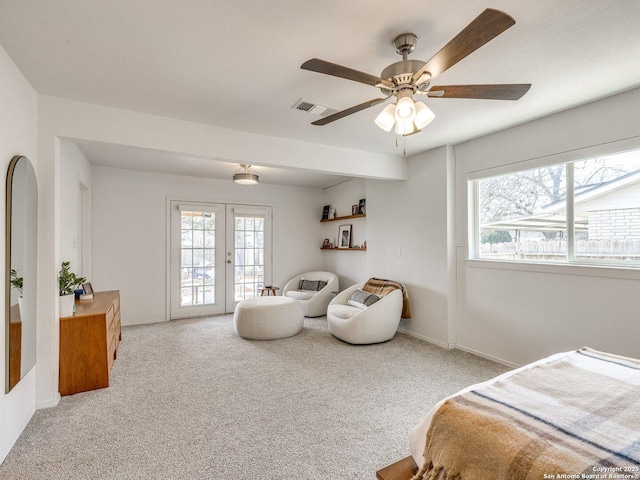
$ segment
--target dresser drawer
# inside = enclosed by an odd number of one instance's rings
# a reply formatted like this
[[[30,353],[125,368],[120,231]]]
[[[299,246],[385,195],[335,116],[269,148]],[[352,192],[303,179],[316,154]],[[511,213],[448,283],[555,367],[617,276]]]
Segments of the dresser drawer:
[[[109,308],[106,313],[106,323],[108,328],[110,329],[113,327],[114,319],[114,313],[115,311],[113,303]]]

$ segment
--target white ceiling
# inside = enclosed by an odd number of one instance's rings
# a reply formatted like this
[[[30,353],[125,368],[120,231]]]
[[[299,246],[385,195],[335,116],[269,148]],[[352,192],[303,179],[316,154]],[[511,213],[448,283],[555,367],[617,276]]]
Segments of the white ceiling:
[[[405,139],[408,156],[444,144],[453,144],[639,86],[640,81],[640,3],[636,0],[540,0],[532,1],[424,0],[406,4],[377,0],[238,0],[231,2],[204,0],[111,0],[107,2],[89,2],[85,0],[0,0],[0,42],[38,93],[268,135],[392,155],[404,154],[392,133],[383,132],[372,122],[382,106],[374,107],[320,128],[309,124],[318,118],[290,107],[301,98],[343,109],[380,96],[374,87],[299,69],[304,60],[315,57],[377,75],[389,64],[400,60],[391,43],[396,35],[409,31],[419,36],[417,50],[409,57],[426,61],[487,7],[501,9],[515,18],[517,24],[438,77],[434,84],[531,83],[533,88],[518,102],[456,99],[430,99],[426,101],[437,117],[423,132]],[[182,164],[186,175],[204,172],[196,159],[166,158],[155,162],[174,172]],[[83,149],[93,163],[111,163],[109,151],[92,145]],[[154,162],[138,152],[132,168],[151,169]],[[307,180],[325,186],[341,178],[319,178]],[[279,183],[280,170],[273,169],[273,183]]]

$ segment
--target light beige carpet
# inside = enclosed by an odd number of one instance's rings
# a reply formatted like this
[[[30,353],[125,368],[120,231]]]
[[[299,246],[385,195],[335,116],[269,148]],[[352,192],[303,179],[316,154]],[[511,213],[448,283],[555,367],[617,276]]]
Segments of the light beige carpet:
[[[305,320],[305,329],[293,338],[271,341],[248,341],[235,335],[231,315],[123,328],[123,340],[112,373],[110,388],[64,397],[58,407],[38,411],[0,468],[0,479],[313,479],[374,479],[376,470],[409,454],[407,431],[419,422],[433,403],[469,384],[482,381],[505,371],[506,367],[460,351],[449,351],[400,333],[383,345],[351,346],[329,335],[325,318]]]

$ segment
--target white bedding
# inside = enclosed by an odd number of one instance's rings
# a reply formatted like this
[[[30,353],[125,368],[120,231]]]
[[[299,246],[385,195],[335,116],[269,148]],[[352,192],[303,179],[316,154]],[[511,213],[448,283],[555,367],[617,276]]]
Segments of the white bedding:
[[[438,408],[449,398],[463,394],[480,387],[492,384],[494,382],[506,379],[516,373],[530,368],[534,366],[550,362],[562,357],[575,351],[575,350],[568,352],[558,353],[522,367],[512,370],[487,381],[472,385],[461,390],[455,394],[442,400],[432,407],[428,412],[424,419],[409,432],[409,437],[410,451],[419,469],[423,466],[424,460],[423,454],[426,446],[426,435],[434,415]]]

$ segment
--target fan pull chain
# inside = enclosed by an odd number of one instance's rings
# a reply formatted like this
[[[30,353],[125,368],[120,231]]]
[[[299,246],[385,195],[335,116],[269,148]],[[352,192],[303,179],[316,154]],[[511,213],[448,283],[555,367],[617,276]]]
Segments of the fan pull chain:
[[[403,156],[406,156],[407,151],[406,150],[406,136],[402,136],[403,142],[402,149],[403,147]],[[399,137],[397,135],[395,138],[395,145],[398,149],[400,146],[398,140]]]

